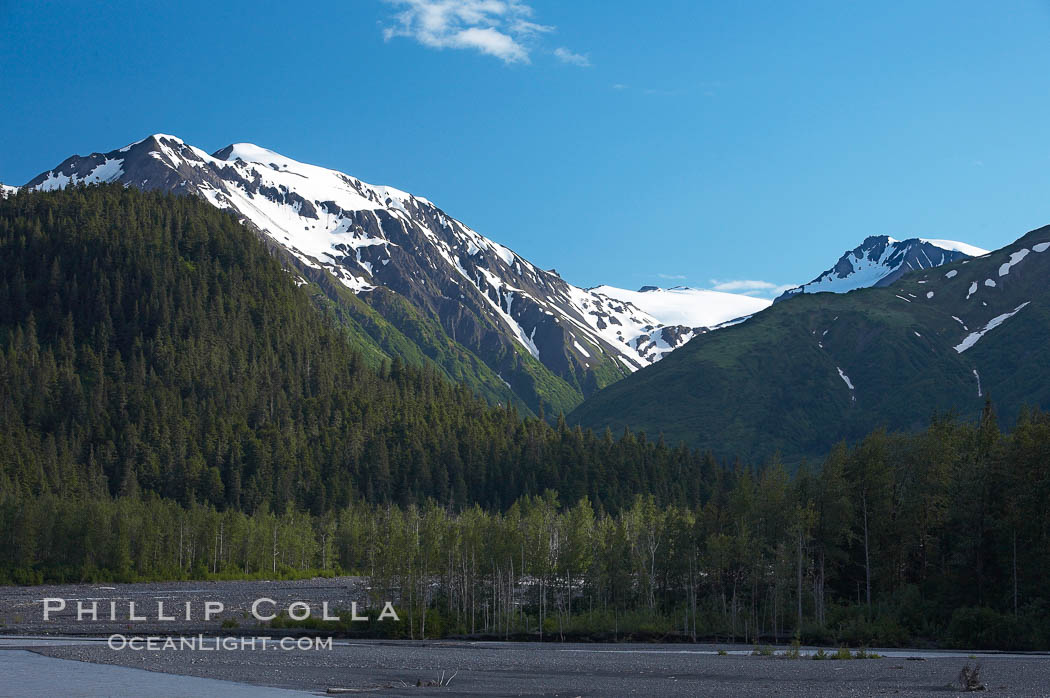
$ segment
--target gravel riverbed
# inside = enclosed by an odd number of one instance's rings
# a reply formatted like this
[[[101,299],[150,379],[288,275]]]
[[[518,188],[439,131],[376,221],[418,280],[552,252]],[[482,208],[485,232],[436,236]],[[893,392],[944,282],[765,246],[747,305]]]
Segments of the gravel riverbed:
[[[835,661],[796,660],[751,656],[700,654],[677,645],[620,646],[596,650],[593,646],[527,643],[391,642],[335,643],[331,650],[297,651],[113,651],[103,644],[38,647],[34,651],[49,657],[131,667],[151,671],[319,693],[335,687],[391,696],[463,695],[468,696],[773,696],[924,696],[960,693],[956,680],[961,667],[974,661],[960,656],[933,657],[919,661],[896,657],[867,660]],[[1016,696],[1050,696],[1050,657],[986,656],[980,658],[987,695]],[[421,685],[454,676],[447,687]]]
[[[449,641],[334,641],[330,648],[285,650],[278,647],[210,650],[113,650],[105,640],[111,633],[143,635],[217,634],[222,618],[233,618],[243,625],[237,631],[253,635],[252,622],[245,618],[254,599],[268,596],[280,606],[296,601],[342,607],[353,600],[364,601],[368,592],[359,578],[344,578],[291,582],[236,582],[112,585],[78,585],[0,588],[0,620],[7,637],[0,636],[0,673],[35,677],[37,684],[0,683],[0,696],[39,695],[39,683],[53,677],[55,695],[93,695],[93,674],[120,666],[154,673],[122,672],[111,690],[96,695],[135,695],[135,675],[150,685],[148,695],[194,695],[194,690],[215,692],[214,686],[229,686],[230,696],[253,685],[322,695],[329,689],[354,689],[355,693],[391,696],[721,696],[926,696],[959,693],[958,676],[961,667],[980,661],[987,696],[1050,696],[1050,655],[983,654],[974,659],[968,653],[891,650],[881,659],[821,661],[751,656],[747,647],[705,645],[525,643]],[[76,621],[75,609],[43,621],[41,599],[48,598],[82,599],[124,603],[134,598],[150,604],[163,599],[200,606],[207,600],[222,600],[224,614],[204,624],[198,617],[174,622]],[[168,675],[233,682],[237,684],[203,683],[211,688],[187,689],[185,680]],[[52,658],[51,670],[30,666],[29,656]],[[437,686],[443,675],[452,684]]]

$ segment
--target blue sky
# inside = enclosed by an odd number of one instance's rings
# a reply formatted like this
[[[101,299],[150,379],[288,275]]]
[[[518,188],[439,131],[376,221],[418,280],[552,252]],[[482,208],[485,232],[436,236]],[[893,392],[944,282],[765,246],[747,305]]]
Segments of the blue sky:
[[[1050,2],[882,2],[878,3],[481,0],[341,0],[337,2],[0,2],[0,182],[19,184],[75,153],[110,150],[155,132],[171,133],[211,152],[239,140],[426,196],[464,222],[577,284],[713,286],[747,279],[773,286],[808,281],[869,234],[952,238],[993,249],[1050,219]]]

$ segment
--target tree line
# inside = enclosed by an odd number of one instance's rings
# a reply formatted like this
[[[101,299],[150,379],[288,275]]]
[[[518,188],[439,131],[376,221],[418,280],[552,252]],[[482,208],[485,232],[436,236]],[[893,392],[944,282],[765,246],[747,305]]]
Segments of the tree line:
[[[753,643],[794,638],[815,644],[894,645],[929,641],[969,648],[1045,649],[1050,641],[1050,597],[1043,582],[1050,573],[1050,414],[1026,412],[1012,434],[1001,434],[990,410],[978,426],[939,418],[927,431],[912,435],[875,433],[853,447],[839,445],[818,468],[804,467],[791,476],[781,463],[721,469],[707,494],[689,506],[661,502],[652,495],[641,495],[614,513],[585,497],[564,501],[553,491],[523,496],[506,509],[456,508],[433,500],[402,506],[358,500],[320,515],[289,507],[281,515],[264,508],[252,514],[156,497],[72,498],[49,493],[28,499],[7,491],[0,495],[0,558],[8,563],[3,575],[14,582],[286,577],[319,574],[365,575],[376,599],[396,598],[404,618],[399,633],[416,638],[458,634],[508,637],[722,639]]]

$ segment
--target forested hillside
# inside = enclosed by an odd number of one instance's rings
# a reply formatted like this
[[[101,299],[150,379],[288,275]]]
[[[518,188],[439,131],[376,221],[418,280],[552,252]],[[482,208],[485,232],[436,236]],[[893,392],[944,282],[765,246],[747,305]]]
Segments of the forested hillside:
[[[311,304],[309,286],[299,287],[253,233],[201,200],[107,185],[44,193],[20,193],[0,203],[0,490],[21,498],[50,492],[69,498],[150,492],[186,505],[195,502],[253,512],[265,506],[280,513],[291,507],[321,513],[363,497],[372,502],[421,502],[428,497],[456,508],[474,503],[500,510],[522,495],[553,488],[574,499],[583,495],[614,509],[630,502],[636,492],[653,492],[661,501],[690,502],[716,467],[710,459],[631,435],[619,440],[522,417],[511,407],[492,407],[468,389],[431,370],[359,352],[352,333]]]
[[[1002,436],[990,411],[977,426],[942,420],[917,435],[872,434],[855,448],[837,447],[817,469],[804,468],[791,477],[782,465],[717,471],[708,488],[686,505],[665,505],[643,494],[612,515],[586,498],[559,497],[555,492],[521,498],[503,512],[472,507],[454,511],[433,501],[401,507],[357,501],[317,517],[291,508],[278,515],[263,507],[252,515],[154,497],[80,498],[51,494],[27,498],[0,493],[0,581],[169,579],[350,573],[366,575],[376,599],[396,599],[404,622],[382,632],[416,638],[468,633],[530,638],[673,639],[723,638],[757,644],[796,637],[805,643],[879,646],[930,643],[975,649],[1045,649],[1050,643],[1050,602],[1044,581],[1050,574],[1050,478],[1050,415],[1026,412],[1011,435]],[[347,622],[318,627],[367,633],[365,625]]]

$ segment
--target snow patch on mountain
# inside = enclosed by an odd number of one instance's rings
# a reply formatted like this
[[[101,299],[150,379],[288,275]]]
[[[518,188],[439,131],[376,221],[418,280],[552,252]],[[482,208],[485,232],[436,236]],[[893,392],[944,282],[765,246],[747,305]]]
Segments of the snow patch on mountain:
[[[970,334],[958,345],[954,347],[957,352],[961,354],[974,346],[985,334],[1001,325],[1006,321],[1018,313],[1030,303],[1030,301],[1022,304],[1010,312],[998,316],[989,321],[983,328]]]
[[[771,305],[772,301],[755,297],[709,290],[678,287],[668,289],[647,287],[634,291],[603,285],[590,290],[629,303],[647,313],[663,325],[679,325],[689,327],[713,327],[732,320],[756,313]]]
[[[46,191],[61,189],[72,184],[77,184],[81,183],[88,184],[103,182],[111,182],[117,180],[123,173],[121,159],[107,159],[95,167],[87,174],[80,177],[51,172],[49,177],[35,188]]]
[[[1009,261],[1001,265],[998,272],[1000,277],[1007,276],[1010,272],[1011,268],[1018,264],[1029,254],[1029,250],[1026,248],[1022,248],[1019,250],[1011,253]]]
[[[920,241],[932,245],[941,249],[959,252],[968,257],[980,257],[989,254],[990,251],[976,246],[961,242],[942,239],[933,239],[919,238]]]
[[[839,375],[849,389],[852,402],[856,402],[855,388],[849,377],[845,373],[841,368],[836,366]]]

